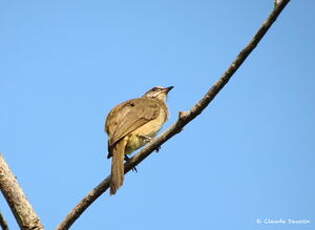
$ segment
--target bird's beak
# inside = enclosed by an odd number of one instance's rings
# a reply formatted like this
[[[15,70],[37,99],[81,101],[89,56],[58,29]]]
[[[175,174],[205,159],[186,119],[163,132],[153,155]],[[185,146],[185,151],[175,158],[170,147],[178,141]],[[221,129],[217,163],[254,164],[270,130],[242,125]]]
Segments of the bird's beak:
[[[165,88],[166,93],[168,93],[170,91],[174,88],[174,86],[170,86]]]

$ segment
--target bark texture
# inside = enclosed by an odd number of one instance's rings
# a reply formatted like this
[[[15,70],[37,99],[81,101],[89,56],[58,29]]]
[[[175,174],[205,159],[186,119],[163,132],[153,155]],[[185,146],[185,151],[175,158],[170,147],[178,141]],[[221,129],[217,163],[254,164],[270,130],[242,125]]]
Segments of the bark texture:
[[[35,211],[27,199],[24,193],[12,171],[11,171],[2,154],[0,154],[0,187],[1,191],[10,207],[11,211],[12,211],[19,225],[21,230],[43,230],[44,226],[42,225],[40,220]]]

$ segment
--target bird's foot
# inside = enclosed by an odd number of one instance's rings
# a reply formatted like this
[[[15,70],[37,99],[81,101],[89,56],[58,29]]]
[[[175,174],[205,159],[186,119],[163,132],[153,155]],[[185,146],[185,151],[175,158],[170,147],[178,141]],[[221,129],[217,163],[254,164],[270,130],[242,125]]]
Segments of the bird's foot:
[[[149,136],[141,135],[142,136],[138,136],[143,139],[146,144],[151,141],[152,141],[153,138]],[[157,151],[158,153],[161,148],[161,146],[159,146],[155,149],[156,153]]]
[[[158,153],[160,151],[161,147],[162,146],[159,146],[154,150]]]
[[[153,138],[149,136],[143,135],[139,135],[139,139],[140,138],[143,140],[145,144],[149,143]]]
[[[129,157],[125,154],[124,158],[127,163],[130,161],[130,157]],[[130,169],[134,172],[138,172],[136,167],[132,167],[134,168]]]

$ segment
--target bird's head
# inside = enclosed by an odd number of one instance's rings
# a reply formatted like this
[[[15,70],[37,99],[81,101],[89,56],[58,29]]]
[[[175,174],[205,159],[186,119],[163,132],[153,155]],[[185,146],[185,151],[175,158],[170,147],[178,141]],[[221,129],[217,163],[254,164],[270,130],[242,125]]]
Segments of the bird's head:
[[[144,97],[152,98],[153,99],[157,99],[162,101],[165,102],[167,98],[167,96],[170,90],[174,88],[173,86],[167,87],[166,88],[159,86],[155,87],[154,87],[148,91],[144,94]]]

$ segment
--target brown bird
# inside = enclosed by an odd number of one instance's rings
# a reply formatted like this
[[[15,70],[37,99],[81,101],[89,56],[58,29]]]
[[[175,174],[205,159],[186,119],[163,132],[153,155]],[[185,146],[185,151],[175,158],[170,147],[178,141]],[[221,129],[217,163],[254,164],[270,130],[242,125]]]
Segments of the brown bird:
[[[128,160],[127,154],[129,154],[146,144],[156,135],[168,118],[168,109],[166,104],[167,94],[174,87],[172,86],[164,88],[162,87],[155,87],[146,92],[142,97],[126,101],[114,107],[108,115],[105,124],[105,130],[108,135],[108,158],[112,157],[110,192],[111,195],[115,194],[119,188],[123,185],[124,177],[124,159]]]

